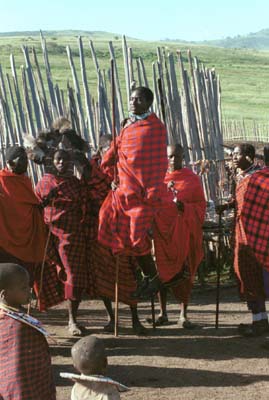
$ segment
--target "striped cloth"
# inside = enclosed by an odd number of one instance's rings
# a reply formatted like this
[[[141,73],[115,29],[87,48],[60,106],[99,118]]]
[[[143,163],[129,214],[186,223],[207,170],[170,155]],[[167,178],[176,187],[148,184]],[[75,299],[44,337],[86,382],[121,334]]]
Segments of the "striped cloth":
[[[242,225],[243,223],[248,244],[252,249],[257,259],[263,268],[269,269],[269,169],[268,167],[256,172],[250,177],[245,195],[244,196],[244,201],[241,213]]]
[[[235,272],[239,281],[240,293],[243,299],[250,301],[254,300],[265,299],[265,294],[262,268],[266,266],[266,262],[264,247],[264,243],[268,243],[268,231],[267,227],[268,223],[268,196],[264,195],[269,192],[265,185],[266,179],[269,184],[268,171],[264,170],[258,171],[254,170],[244,176],[238,183],[236,187],[236,213],[235,236],[234,259],[234,266]]]
[[[48,195],[51,190],[55,188],[58,189],[56,198],[53,203],[46,207],[44,213],[45,223],[50,226],[51,234],[48,252],[48,259],[57,265],[64,267],[66,277],[63,281],[65,289],[65,299],[76,299],[80,297],[84,289],[89,291],[89,282],[86,249],[85,231],[83,218],[85,214],[86,201],[85,198],[85,193],[79,180],[75,177],[57,177],[51,174],[45,174],[36,187],[36,194],[40,200]]]
[[[106,174],[104,174],[95,160],[91,160],[92,169],[90,178],[84,184],[88,189],[87,193],[88,199],[87,203],[86,224],[88,234],[87,239],[87,247],[88,257],[90,261],[90,273],[94,281],[96,296],[101,297],[106,297],[114,301],[115,295],[116,259],[113,255],[110,249],[103,247],[97,240],[99,217],[99,210],[105,198],[110,190],[111,180]],[[119,297],[119,301],[129,305],[135,305],[137,302],[131,299],[131,294],[136,288],[136,280],[134,274],[137,264],[135,258],[127,256],[121,255],[119,259],[119,288],[118,293]]]
[[[13,256],[9,254],[0,248],[0,263],[15,263],[20,265],[25,268],[28,272],[30,277],[30,284],[33,288],[36,296],[40,295],[38,302],[38,307],[40,311],[44,311],[60,303],[64,300],[63,293],[63,285],[59,280],[57,274],[56,268],[48,263],[46,263],[43,272],[43,283],[41,293],[39,293],[41,279],[41,275],[42,263],[28,263]]]
[[[137,256],[150,253],[151,243],[149,233],[151,229],[154,216],[161,202],[161,193],[163,186],[163,180],[167,169],[166,136],[167,136],[165,127],[155,114],[151,114],[148,118],[133,123],[123,128],[117,142],[118,157],[117,166],[119,185],[116,191],[111,191],[107,197],[100,210],[98,239],[104,247],[111,248],[114,254],[118,253]],[[113,162],[113,147],[107,152],[102,164],[103,168]]]
[[[23,323],[8,316],[1,311],[0,314],[0,361],[0,399],[9,400],[56,400],[56,389],[53,380],[49,350],[47,342],[43,334],[30,326]]]

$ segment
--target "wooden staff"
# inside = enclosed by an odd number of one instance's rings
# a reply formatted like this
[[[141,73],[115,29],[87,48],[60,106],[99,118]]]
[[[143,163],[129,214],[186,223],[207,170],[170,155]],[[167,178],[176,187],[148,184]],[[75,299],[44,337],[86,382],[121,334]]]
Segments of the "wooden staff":
[[[115,117],[115,90],[114,67],[114,59],[111,59],[111,93],[112,101],[111,99],[112,111],[112,135],[114,151],[114,181],[117,182],[117,151],[116,140]],[[115,311],[114,332],[114,336],[117,337],[118,335],[118,308],[119,304],[118,293],[119,269],[119,255],[116,255],[116,263],[115,286]]]
[[[215,329],[218,329],[219,323],[219,309],[220,289],[220,282],[221,264],[220,266],[221,260],[222,238],[222,228],[221,224],[222,220],[222,211],[219,212],[218,221],[218,248],[217,267],[217,278],[216,297],[216,314],[215,325]]]

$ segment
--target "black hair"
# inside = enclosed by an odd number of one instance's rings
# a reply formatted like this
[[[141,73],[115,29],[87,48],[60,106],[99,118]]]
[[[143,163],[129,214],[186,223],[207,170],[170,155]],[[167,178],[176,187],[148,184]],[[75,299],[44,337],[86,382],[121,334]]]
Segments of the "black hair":
[[[6,149],[6,160],[8,161],[12,161],[18,157],[23,156],[21,155],[26,155],[26,151],[24,147],[18,146],[11,146]]]
[[[255,157],[255,148],[252,144],[246,143],[242,143],[235,147],[239,147],[241,151],[242,155],[247,156],[249,156],[253,161]]]
[[[144,96],[148,104],[150,105],[152,104],[154,99],[154,95],[152,91],[149,88],[142,86],[138,87],[136,87],[133,91],[132,89],[132,93],[136,91],[140,93],[143,97]]]
[[[28,272],[21,266],[17,264],[13,263],[0,263],[0,290],[6,289],[10,287],[11,286],[15,276],[20,275],[28,275]]]

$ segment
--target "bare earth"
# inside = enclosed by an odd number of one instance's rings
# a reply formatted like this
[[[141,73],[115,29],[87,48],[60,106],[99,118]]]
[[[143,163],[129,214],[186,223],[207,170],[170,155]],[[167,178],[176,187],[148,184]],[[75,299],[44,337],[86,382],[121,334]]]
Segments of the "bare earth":
[[[120,304],[120,325],[119,338],[101,332],[106,319],[104,309],[100,301],[83,301],[79,318],[89,333],[96,335],[104,339],[109,361],[107,375],[130,387],[131,391],[121,395],[122,400],[157,400],[172,399],[195,400],[224,399],[265,400],[269,399],[268,350],[263,349],[261,345],[266,341],[265,337],[252,339],[242,338],[237,335],[236,326],[242,322],[249,322],[250,317],[245,304],[239,302],[236,288],[221,289],[220,323],[219,330],[215,330],[215,291],[210,291],[202,294],[197,291],[194,292],[189,314],[191,321],[200,325],[197,329],[190,331],[179,328],[177,324],[178,313],[176,303],[171,301],[168,306],[171,325],[158,328],[154,331],[145,323],[149,330],[147,337],[133,336],[131,329],[130,313],[127,306]],[[53,367],[57,388],[57,400],[69,400],[72,383],[59,377],[59,372],[75,372],[72,366],[70,355],[70,348],[77,339],[69,337],[66,327],[67,313],[65,307],[61,305],[39,316],[57,341],[51,348]],[[150,315],[150,304],[144,302],[138,307],[142,321]]]

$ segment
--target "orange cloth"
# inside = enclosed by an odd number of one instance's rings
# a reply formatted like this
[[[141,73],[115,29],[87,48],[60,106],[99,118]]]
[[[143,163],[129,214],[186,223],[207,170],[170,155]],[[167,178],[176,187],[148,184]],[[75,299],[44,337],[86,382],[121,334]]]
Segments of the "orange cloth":
[[[177,192],[176,196],[184,205],[184,212],[179,212],[173,200],[173,194],[169,189],[163,196],[163,207],[157,214],[155,218],[154,235],[154,243],[157,267],[159,272],[160,278],[163,282],[167,282],[177,274],[182,271],[183,266],[187,264],[191,277],[191,281],[193,281],[196,271],[203,257],[202,240],[202,226],[205,215],[206,204],[200,178],[186,167],[171,173],[167,172],[164,182],[174,181],[174,188]]]
[[[6,169],[0,171],[0,248],[19,259],[28,262],[41,262],[44,256],[44,252],[47,234],[41,211],[37,207],[39,202],[33,191],[30,179],[24,175],[18,175]]]

